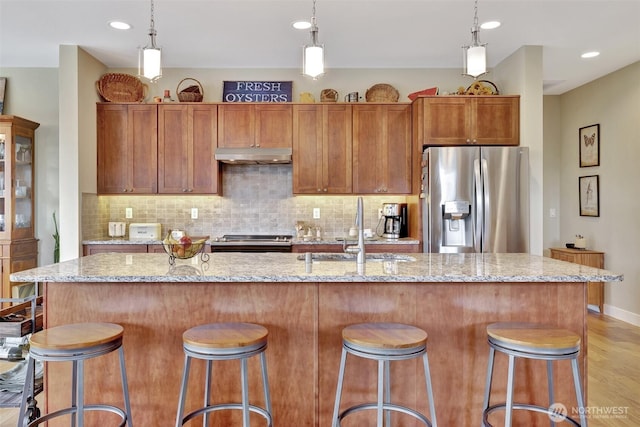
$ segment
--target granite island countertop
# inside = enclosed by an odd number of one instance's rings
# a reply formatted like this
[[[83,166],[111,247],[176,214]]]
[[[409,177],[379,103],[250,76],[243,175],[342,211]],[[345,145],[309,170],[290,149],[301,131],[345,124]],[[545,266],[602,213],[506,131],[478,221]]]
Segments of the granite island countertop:
[[[135,254],[109,253],[93,255],[10,274],[11,281],[24,282],[146,282],[150,283],[185,282],[391,282],[418,283],[471,282],[515,283],[530,282],[610,282],[623,280],[623,275],[604,270],[561,261],[541,256],[525,254],[432,254],[426,253],[404,254],[375,254],[380,260],[367,261],[364,271],[357,272],[355,261],[314,261],[308,264],[304,260],[304,254],[286,253],[210,253],[208,262],[202,262],[200,258],[177,260],[174,266],[170,266],[168,256],[164,254],[143,253]]]
[[[82,241],[82,245],[128,245],[133,244],[146,245],[163,244],[162,240],[155,240],[135,239],[131,240],[124,238],[105,238],[101,239],[90,239]],[[420,240],[409,237],[409,238],[392,239],[374,238],[370,238],[365,240],[366,245],[416,245],[420,243]],[[307,240],[295,237],[291,239],[292,245],[342,245],[345,238],[326,237],[320,240],[313,239]],[[348,243],[358,241],[352,237],[346,237]],[[210,239],[205,243],[210,244],[216,240]]]

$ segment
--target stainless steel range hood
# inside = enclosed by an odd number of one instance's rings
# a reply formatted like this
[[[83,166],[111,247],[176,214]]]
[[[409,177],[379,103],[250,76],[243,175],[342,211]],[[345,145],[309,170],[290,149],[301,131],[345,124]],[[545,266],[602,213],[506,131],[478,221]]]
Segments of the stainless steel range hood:
[[[215,160],[228,164],[282,164],[291,163],[292,157],[292,148],[274,148],[246,147],[239,148],[221,147],[216,149],[215,154]]]

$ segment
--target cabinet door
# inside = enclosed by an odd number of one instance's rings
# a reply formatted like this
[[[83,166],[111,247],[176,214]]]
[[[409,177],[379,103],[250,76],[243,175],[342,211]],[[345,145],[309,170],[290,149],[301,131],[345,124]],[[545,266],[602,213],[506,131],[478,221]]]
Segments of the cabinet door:
[[[294,133],[293,146],[293,192],[297,194],[349,194],[352,190],[352,155],[351,132],[351,106],[345,105],[297,105],[293,109],[294,113],[293,124]]]
[[[473,120],[471,135],[475,142],[480,145],[519,145],[519,97],[485,96],[487,97],[479,97],[473,100],[472,116]]]
[[[385,136],[385,143],[383,151],[386,165],[385,176],[386,174],[384,192],[399,194],[411,194],[412,159],[411,110],[410,105],[403,104],[384,106],[386,128],[383,133]]]
[[[411,107],[407,104],[392,105],[359,105],[353,107],[353,187],[355,193],[372,193],[407,194],[411,192]]]
[[[270,104],[259,104],[254,105],[255,111],[255,121],[256,125],[255,146],[266,148],[279,148],[283,147],[288,148],[292,148],[292,106],[288,104],[284,105]]]
[[[256,126],[255,121],[254,106],[249,104],[221,104],[218,108],[218,145],[221,147],[251,147],[255,146],[255,130]]]
[[[324,183],[324,187],[329,194],[348,194],[352,193],[353,160],[352,151],[352,107],[349,105],[323,105],[323,124],[322,128],[323,136],[323,148],[322,159]]]
[[[152,194],[157,192],[157,105],[105,104],[98,104],[97,146],[98,168],[98,194]]]
[[[212,194],[218,192],[218,165],[213,158],[217,137],[217,107],[213,105],[190,105],[159,105],[158,116],[159,131],[158,136],[158,192],[166,194]]]
[[[191,105],[192,113],[192,170],[190,186],[192,193],[203,194],[218,194],[221,189],[221,183],[218,163],[214,158],[214,153],[217,146],[217,105]]]
[[[471,105],[467,97],[426,97],[420,98],[417,102],[422,104],[422,117],[419,117],[423,138],[422,145],[464,145],[470,142],[471,116]]]
[[[158,193],[187,193],[189,189],[189,175],[191,171],[189,161],[192,156],[192,147],[190,143],[190,129],[189,106],[181,104],[167,104],[158,106]]]
[[[223,147],[262,147],[266,148],[277,147],[292,147],[293,134],[292,125],[292,106],[288,104],[284,105],[270,104],[244,104],[221,104],[218,108],[218,146]]]
[[[323,118],[322,105],[295,105],[293,111],[293,153],[292,157],[293,169],[293,194],[321,194],[326,191],[323,180]]]

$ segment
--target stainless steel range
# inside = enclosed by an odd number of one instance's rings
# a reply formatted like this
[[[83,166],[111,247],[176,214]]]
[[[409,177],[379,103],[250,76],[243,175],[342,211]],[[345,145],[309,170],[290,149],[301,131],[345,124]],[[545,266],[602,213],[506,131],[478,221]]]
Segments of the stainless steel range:
[[[221,237],[211,239],[211,248],[212,252],[291,252],[291,235],[224,235]]]

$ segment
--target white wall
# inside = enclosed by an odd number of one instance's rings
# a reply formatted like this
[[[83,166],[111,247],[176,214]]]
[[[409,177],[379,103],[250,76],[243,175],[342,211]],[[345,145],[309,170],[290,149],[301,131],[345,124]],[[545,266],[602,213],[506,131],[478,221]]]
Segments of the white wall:
[[[36,141],[35,158],[35,235],[38,240],[39,265],[53,263],[53,255],[54,241],[52,237],[54,230],[52,215],[55,210],[58,219],[60,214],[58,205],[59,187],[58,140],[59,142],[58,103],[59,94],[58,87],[58,69],[52,68],[37,69],[29,68],[0,68],[0,76],[8,78],[5,99],[4,114],[20,116],[41,124],[35,134]]]
[[[543,212],[542,208],[543,190],[543,143],[542,130],[543,126],[542,65],[542,46],[524,46],[503,61],[494,72],[495,80],[501,83],[507,93],[517,93],[521,95],[520,110],[520,123],[521,145],[529,148],[529,157],[530,179],[529,183],[530,197],[530,211],[529,215],[530,229],[530,253],[539,255],[543,255]]]
[[[640,79],[640,61],[560,96],[560,138],[561,150],[560,187],[560,235],[554,243],[559,246],[572,241],[576,233],[586,236],[588,248],[605,252],[605,268],[625,275],[623,281],[605,285],[605,313],[640,326],[640,264],[637,257],[640,252],[640,199],[638,190],[635,186],[640,182]],[[578,128],[593,124],[600,124],[600,166],[579,168]],[[579,217],[578,176],[599,175],[600,185],[600,217]]]

